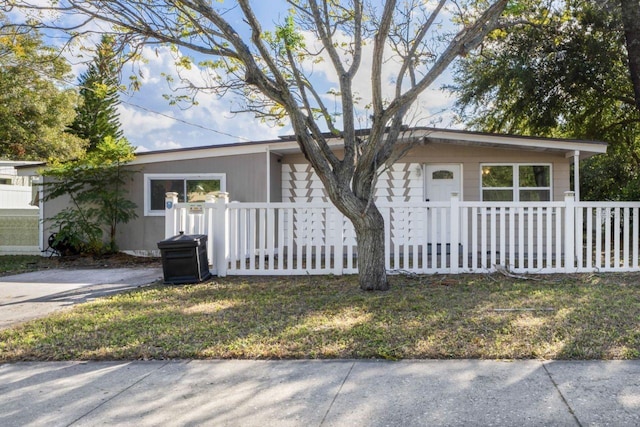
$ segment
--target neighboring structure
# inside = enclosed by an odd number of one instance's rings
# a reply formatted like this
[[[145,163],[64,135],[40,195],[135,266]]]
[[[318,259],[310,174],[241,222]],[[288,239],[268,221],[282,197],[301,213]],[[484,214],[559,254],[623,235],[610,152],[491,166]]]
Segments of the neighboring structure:
[[[38,189],[32,185],[34,177],[30,176],[19,176],[16,168],[24,166],[31,167],[41,162],[17,161],[0,160],[0,255],[11,254],[36,254],[40,253],[39,244],[39,222],[39,208],[33,205]]]
[[[376,195],[379,202],[437,202],[450,200],[452,193],[458,193],[461,201],[562,201],[568,190],[574,190],[579,201],[579,186],[571,188],[571,165],[586,157],[606,152],[606,143],[598,142],[525,137],[425,128],[407,131],[407,139],[420,141],[392,166],[382,172],[378,182]],[[140,153],[129,166],[139,172],[129,186],[129,194],[138,207],[138,218],[119,228],[118,244],[121,250],[137,254],[157,254],[157,242],[164,239],[165,193],[177,191],[180,202],[203,202],[206,195],[216,191],[227,192],[233,202],[329,202],[322,184],[302,154],[294,138],[287,137],[277,140]],[[51,217],[64,206],[64,200],[54,200],[42,206],[44,219]],[[331,142],[339,153],[342,141],[337,138]],[[578,167],[574,167],[574,182],[579,183]],[[44,228],[44,241],[54,231]],[[28,168],[22,168],[22,174],[30,173]]]

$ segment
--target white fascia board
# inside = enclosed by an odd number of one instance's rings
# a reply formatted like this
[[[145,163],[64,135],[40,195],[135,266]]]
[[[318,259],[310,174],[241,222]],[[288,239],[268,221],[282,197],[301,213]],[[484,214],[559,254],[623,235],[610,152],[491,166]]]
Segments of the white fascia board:
[[[4,160],[0,160],[0,166],[10,166],[15,167],[22,166],[35,165],[39,165],[43,163],[44,162],[38,161],[20,161]]]
[[[249,144],[239,144],[235,145],[231,144],[222,146],[210,146],[199,148],[195,147],[168,151],[139,153],[136,157],[129,165],[137,165],[160,162],[186,160],[239,155],[256,154],[268,152],[279,154],[283,152],[300,152],[299,144],[295,141],[276,141],[274,142],[269,142]],[[333,147],[342,145],[342,140],[338,138],[333,138],[328,140],[329,146]]]
[[[272,144],[266,143],[229,145],[219,146],[211,146],[200,148],[194,148],[180,149],[169,151],[139,153],[133,161],[128,164],[132,165],[136,165],[160,162],[186,160],[205,158],[252,154],[264,153],[267,151],[276,151],[280,149],[294,148],[298,146],[295,141],[278,142]]]
[[[444,130],[424,130],[424,136],[427,138],[435,138],[445,140],[465,141],[482,144],[497,145],[535,149],[545,149],[565,151],[577,151],[593,153],[606,153],[607,149],[607,144],[602,142],[592,142],[569,140],[514,136],[495,134],[485,134],[466,132],[460,132]]]

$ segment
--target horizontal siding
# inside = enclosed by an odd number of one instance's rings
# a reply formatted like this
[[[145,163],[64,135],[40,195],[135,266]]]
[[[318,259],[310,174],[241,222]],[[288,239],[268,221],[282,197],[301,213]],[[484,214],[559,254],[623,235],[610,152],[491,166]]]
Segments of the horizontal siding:
[[[431,163],[454,164],[462,164],[463,170],[463,200],[474,201],[480,200],[481,176],[480,165],[484,163],[552,163],[553,177],[553,200],[558,201],[563,200],[565,192],[570,190],[570,166],[573,159],[567,159],[562,152],[527,151],[515,149],[503,149],[487,147],[476,147],[457,145],[433,143],[413,148],[395,165],[401,169],[406,165],[411,165],[407,170],[414,174],[418,166]],[[413,175],[408,179],[404,178],[405,172],[401,170],[392,170],[379,179],[377,195],[397,198],[399,194],[390,194],[386,189],[397,188],[404,182],[411,188],[411,197],[407,201],[415,201],[417,197],[422,197],[419,193],[423,192],[424,180]],[[286,155],[282,160],[285,165],[295,164],[298,168],[302,168],[307,162],[301,154]],[[283,190],[291,184],[284,184],[286,178],[283,174]]]

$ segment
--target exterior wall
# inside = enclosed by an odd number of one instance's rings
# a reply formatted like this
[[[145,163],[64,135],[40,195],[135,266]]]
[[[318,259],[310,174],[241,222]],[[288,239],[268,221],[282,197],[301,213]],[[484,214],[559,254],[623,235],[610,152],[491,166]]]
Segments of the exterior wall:
[[[552,188],[554,201],[563,201],[565,191],[570,191],[570,171],[571,159],[567,159],[563,153],[556,153],[537,151],[530,151],[511,149],[501,149],[485,147],[472,147],[459,145],[439,144],[429,144],[425,146],[415,147],[399,162],[433,163],[451,163],[462,164],[463,170],[463,200],[472,201],[480,201],[481,179],[481,164],[490,163],[552,163]]]
[[[270,153],[270,181],[271,185],[270,192],[270,202],[276,202],[282,200],[282,186],[281,182],[282,172],[282,161],[281,157]]]
[[[50,235],[58,231],[59,230],[51,228],[51,222],[49,219],[71,204],[68,197],[60,197],[45,202],[39,201],[39,207],[41,212],[41,216],[43,220],[42,232],[43,234],[42,239],[43,245],[42,249],[46,251],[48,244],[48,239]],[[46,190],[43,188],[41,192],[43,199],[46,195]],[[46,184],[50,180],[44,177],[42,181]]]
[[[144,174],[172,174],[205,173],[226,174],[226,188],[231,201],[248,202],[297,202],[328,201],[322,184],[302,154],[296,154],[280,156],[266,151],[261,153],[215,157],[132,165],[137,172],[128,188],[130,197],[137,205],[138,218],[119,227],[117,239],[121,250],[133,253],[146,254],[153,250],[157,255],[157,242],[164,239],[164,216],[144,216]],[[424,176],[421,172],[424,165],[430,163],[463,164],[463,200],[476,201],[480,199],[480,164],[485,163],[552,163],[553,191],[553,200],[563,200],[564,192],[569,190],[570,162],[561,152],[530,151],[432,143],[424,146],[415,147],[394,165],[380,176],[376,192],[376,196],[387,202],[407,202],[424,201]],[[42,211],[43,218],[49,218],[68,205],[68,200],[61,198],[46,203]],[[45,221],[43,236],[44,243],[53,231]]]
[[[144,174],[214,173],[226,174],[226,190],[229,194],[230,200],[242,202],[266,202],[268,198],[268,189],[266,153],[246,155],[164,162],[134,166],[138,171],[129,189],[129,195],[136,195],[133,199],[138,206],[137,210],[138,218],[125,225],[119,226],[118,237],[118,243],[120,250],[133,252],[140,251],[157,251],[157,243],[165,238],[164,233],[165,216],[144,216]],[[271,155],[270,170],[278,170],[280,165],[275,158]],[[271,197],[280,197],[279,182],[274,184],[278,189]]]
[[[165,238],[164,234],[165,220],[164,216],[144,216],[144,174],[171,174],[206,173],[226,174],[226,189],[232,201],[247,202],[268,202],[268,193],[271,192],[271,201],[280,201],[281,195],[280,174],[281,164],[277,156],[270,154],[269,170],[272,177],[277,177],[277,182],[272,179],[271,188],[267,189],[267,153],[265,153],[165,162],[128,166],[137,171],[127,189],[129,198],[137,204],[136,212],[139,218],[118,226],[117,242],[120,250],[137,254],[145,255],[151,252],[158,254],[157,243]],[[45,202],[42,218],[50,218],[68,205],[69,199],[61,198]],[[55,231],[50,228],[50,222],[45,221],[43,236],[45,243],[50,234]]]
[[[564,200],[564,192],[570,190],[570,173],[571,159],[567,159],[562,152],[553,152],[531,151],[434,143],[414,148],[388,170],[379,177],[376,196],[387,202],[405,202],[422,201],[424,194],[424,177],[418,172],[426,163],[462,164],[463,182],[462,200],[480,201],[481,164],[490,163],[529,163],[552,164],[552,189],[554,202]],[[328,200],[318,177],[301,154],[287,156],[283,158],[282,178],[283,186],[282,200],[290,202],[323,202]]]

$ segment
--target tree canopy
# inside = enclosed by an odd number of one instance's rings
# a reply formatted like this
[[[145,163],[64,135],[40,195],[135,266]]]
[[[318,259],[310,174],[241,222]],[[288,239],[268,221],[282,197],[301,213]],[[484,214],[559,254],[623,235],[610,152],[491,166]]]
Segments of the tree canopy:
[[[587,0],[533,2],[523,9],[520,24],[499,29],[492,33],[478,52],[462,60],[456,70],[454,88],[459,95],[457,106],[463,120],[476,129],[518,134],[604,140],[610,142],[609,154],[592,159],[584,164],[582,192],[584,198],[601,200],[638,198],[640,194],[638,183],[640,167],[640,114],[636,86],[631,76],[630,65],[639,60],[628,47],[622,16],[636,16],[639,7],[636,1],[635,12],[622,9],[625,2],[599,2]]]
[[[84,142],[75,136],[65,133],[65,129],[75,116],[74,107],[77,101],[77,96],[74,90],[61,88],[60,81],[68,77],[70,66],[55,50],[44,45],[38,33],[9,26],[4,14],[0,16],[0,157],[15,160],[45,160],[51,157],[59,159],[73,158],[82,153],[84,149]]]

